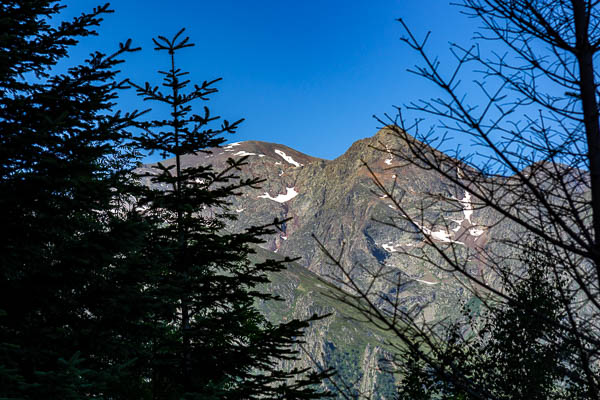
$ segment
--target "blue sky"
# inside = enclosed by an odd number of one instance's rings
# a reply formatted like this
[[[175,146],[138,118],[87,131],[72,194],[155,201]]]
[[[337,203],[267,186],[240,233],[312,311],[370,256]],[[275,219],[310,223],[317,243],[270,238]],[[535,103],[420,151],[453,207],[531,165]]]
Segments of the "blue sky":
[[[181,52],[178,61],[180,67],[190,72],[191,81],[202,81],[222,76],[219,91],[208,104],[213,112],[230,120],[246,118],[239,131],[228,141],[259,140],[282,143],[313,156],[331,159],[341,155],[355,140],[374,135],[379,124],[371,116],[394,112],[393,105],[402,105],[414,100],[435,96],[433,85],[405,71],[419,61],[417,55],[399,40],[403,33],[401,26],[395,19],[401,17],[421,36],[431,29],[430,52],[440,54],[443,63],[449,60],[448,43],[452,41],[468,44],[477,23],[460,14],[459,9],[446,1],[380,0],[362,1],[316,0],[294,1],[282,0],[148,1],[118,0],[110,3],[115,13],[106,17],[97,37],[84,39],[72,54],[73,60],[81,60],[90,52],[97,49],[108,52],[116,48],[119,41],[131,39],[144,50],[128,56],[122,68],[124,74],[139,82],[160,83],[156,70],[167,67],[165,55],[154,51],[150,38],[160,35],[171,36],[183,27],[196,46]],[[61,17],[71,17],[100,3],[87,0],[68,0]],[[132,93],[123,93],[118,105],[123,109],[146,108]]]

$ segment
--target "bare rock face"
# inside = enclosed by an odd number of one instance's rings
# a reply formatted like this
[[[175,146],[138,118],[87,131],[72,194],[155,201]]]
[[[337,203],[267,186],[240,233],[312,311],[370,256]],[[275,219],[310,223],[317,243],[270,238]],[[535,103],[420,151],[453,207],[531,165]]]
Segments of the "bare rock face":
[[[404,164],[390,153],[388,149],[403,149],[384,128],[373,137],[357,141],[341,156],[333,160],[315,158],[279,144],[251,141],[232,143],[220,148],[211,149],[210,153],[183,156],[184,165],[193,166],[211,164],[216,172],[226,167],[228,158],[247,157],[247,164],[241,172],[242,178],[260,177],[266,179],[259,189],[249,189],[231,199],[230,211],[238,216],[227,228],[234,231],[271,222],[276,218],[291,218],[280,233],[271,237],[263,247],[265,251],[292,257],[301,257],[299,265],[272,279],[272,290],[277,290],[286,301],[281,305],[260,305],[266,314],[275,319],[306,317],[315,312],[333,313],[330,321],[322,322],[308,333],[306,346],[319,363],[344,369],[344,376],[359,390],[373,394],[372,398],[386,398],[388,391],[393,392],[393,378],[379,371],[378,362],[385,357],[385,334],[365,324],[357,325],[346,321],[355,316],[342,304],[325,295],[336,287],[345,289],[344,284],[348,279],[338,267],[332,265],[317,245],[316,238],[332,253],[338,256],[352,279],[366,288],[374,271],[384,271],[386,278],[378,280],[371,289],[374,297],[397,296],[402,299],[402,307],[422,309],[422,317],[427,320],[434,320],[457,314],[459,303],[469,301],[469,295],[455,278],[434,266],[436,260],[443,261],[426,243],[428,239],[442,246],[453,245],[457,251],[475,255],[486,246],[492,233],[490,227],[493,216],[476,205],[470,193],[459,189],[430,171]],[[374,178],[403,197],[402,211],[398,209],[391,199],[376,190]],[[446,205],[433,203],[422,193],[435,193],[455,201],[456,207],[449,209]],[[171,159],[162,162],[165,166],[174,163]],[[142,169],[152,171],[152,165],[146,165]],[[507,229],[498,224],[495,230]],[[308,364],[310,360],[304,358],[301,363]],[[425,203],[424,218],[420,218]],[[403,215],[410,215],[412,222]]]

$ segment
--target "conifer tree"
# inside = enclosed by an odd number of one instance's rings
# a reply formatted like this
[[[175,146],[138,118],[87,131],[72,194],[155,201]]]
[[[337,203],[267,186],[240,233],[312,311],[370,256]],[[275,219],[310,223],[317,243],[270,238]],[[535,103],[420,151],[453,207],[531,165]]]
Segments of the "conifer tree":
[[[490,301],[482,315],[475,316],[473,307],[464,306],[464,319],[454,324],[449,330],[444,344],[430,353],[430,362],[423,360],[418,351],[407,351],[402,366],[403,377],[399,389],[399,399],[469,399],[529,399],[533,400],[568,399],[586,399],[589,388],[580,373],[583,367],[576,350],[577,337],[567,330],[557,328],[556,322],[569,317],[565,304],[575,303],[575,299],[565,298],[568,279],[553,274],[552,264],[561,263],[559,259],[539,256],[540,249],[532,245],[532,251],[521,258],[526,273],[517,283],[506,279],[503,286],[511,298],[507,303]],[[545,318],[534,318],[542,314]]]
[[[137,113],[122,115],[112,111],[113,101],[123,84],[115,80],[115,67],[126,52],[133,51],[129,40],[111,55],[94,52],[84,64],[72,66],[63,74],[51,70],[82,37],[95,34],[94,29],[111,10],[105,5],[54,27],[47,21],[63,8],[57,1],[8,0],[0,2],[0,224],[0,398],[143,398],[145,340],[141,337],[149,328],[145,323],[144,265],[131,256],[142,243],[144,222],[122,208],[130,187],[127,173],[132,155],[121,150],[128,135],[125,130]]]
[[[262,242],[261,236],[272,233],[278,221],[268,226],[252,227],[241,233],[230,233],[225,230],[226,221],[235,217],[228,209],[228,198],[239,194],[240,188],[257,187],[261,179],[240,179],[236,172],[245,165],[245,158],[229,159],[229,167],[222,171],[214,171],[211,165],[190,166],[183,162],[183,155],[206,152],[224,142],[222,134],[235,132],[242,120],[230,123],[225,119],[218,128],[210,128],[217,118],[205,106],[202,114],[193,114],[192,103],[198,100],[205,101],[218,90],[213,86],[219,79],[192,86],[185,73],[176,66],[175,57],[177,52],[192,45],[182,30],[171,39],[160,36],[154,40],[155,50],[169,54],[170,68],[163,75],[162,88],[149,84],[130,83],[144,99],[169,107],[170,118],[140,123],[141,133],[136,140],[141,151],[159,153],[173,158],[144,169],[140,176],[150,181],[149,190],[138,199],[138,208],[155,227],[148,239],[145,258],[153,262],[156,280],[148,289],[155,302],[157,312],[152,322],[165,330],[152,341],[152,376],[154,396],[158,398],[249,399],[283,399],[318,398],[324,396],[319,382],[327,375],[298,369],[280,370],[280,362],[297,357],[294,349],[309,321],[294,320],[283,324],[271,324],[253,306],[256,300],[275,300],[276,296],[258,290],[257,285],[268,282],[267,274],[286,268],[282,263],[271,260],[255,265],[248,261],[253,246]]]

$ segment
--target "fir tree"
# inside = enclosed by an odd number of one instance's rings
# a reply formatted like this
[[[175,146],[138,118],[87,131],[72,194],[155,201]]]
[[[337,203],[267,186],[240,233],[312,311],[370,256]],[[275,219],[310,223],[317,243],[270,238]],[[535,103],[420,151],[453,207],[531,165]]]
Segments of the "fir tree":
[[[151,181],[149,190],[139,200],[138,207],[155,228],[148,240],[146,258],[153,261],[156,280],[147,292],[153,296],[157,311],[153,323],[164,328],[164,333],[153,341],[152,375],[154,395],[159,398],[246,399],[282,399],[317,398],[324,396],[318,384],[327,374],[315,374],[305,370],[281,370],[279,362],[296,358],[298,352],[294,349],[309,321],[296,320],[282,324],[271,324],[255,309],[254,302],[258,300],[275,300],[276,296],[257,290],[257,285],[268,282],[267,274],[282,270],[286,266],[273,260],[256,265],[249,262],[252,246],[262,243],[262,236],[272,233],[278,221],[268,226],[252,227],[241,233],[230,233],[225,230],[227,220],[236,217],[228,211],[228,198],[239,194],[241,188],[255,188],[262,181],[258,179],[242,180],[236,173],[245,163],[245,158],[229,161],[229,167],[223,171],[214,171],[210,165],[185,165],[183,155],[204,152],[223,143],[222,134],[235,132],[242,120],[230,123],[225,119],[218,128],[210,128],[216,119],[205,106],[202,115],[192,113],[192,103],[197,100],[205,101],[218,90],[213,86],[218,80],[206,81],[199,85],[191,85],[185,73],[176,66],[175,55],[179,50],[192,46],[182,30],[171,39],[160,36],[154,40],[155,50],[169,54],[170,70],[161,73],[164,77],[162,87],[130,83],[144,99],[168,106],[171,118],[139,123],[142,131],[137,140],[141,151],[155,151],[174,158],[153,166],[153,170],[140,176]]]
[[[91,53],[85,64],[71,66],[66,73],[56,73],[51,70],[83,36],[93,35],[104,14],[111,12],[106,5],[54,27],[47,20],[64,8],[55,1],[7,0],[0,4],[0,171],[0,316],[0,397],[7,398],[141,398],[143,391],[145,340],[140,336],[146,332],[143,264],[135,260],[136,246],[143,244],[144,221],[123,209],[131,184],[126,172],[130,166],[131,155],[121,147],[128,136],[125,130],[137,113],[123,115],[112,112],[116,91],[125,86],[114,79],[121,55],[133,50],[128,40],[113,54]]]

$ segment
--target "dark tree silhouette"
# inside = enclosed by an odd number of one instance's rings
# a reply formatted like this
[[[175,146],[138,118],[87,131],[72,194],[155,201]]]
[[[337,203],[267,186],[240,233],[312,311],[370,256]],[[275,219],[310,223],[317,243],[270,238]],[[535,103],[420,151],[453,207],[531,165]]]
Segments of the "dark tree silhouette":
[[[192,105],[196,100],[205,101],[218,90],[213,86],[219,79],[193,85],[184,77],[188,74],[176,66],[176,54],[182,49],[193,46],[180,30],[171,40],[161,36],[154,39],[155,50],[166,53],[170,61],[170,69],[164,72],[162,86],[131,84],[144,99],[169,108],[170,118],[140,123],[141,132],[136,141],[142,151],[156,151],[173,158],[142,169],[141,178],[149,180],[150,187],[138,200],[137,207],[155,226],[147,244],[146,259],[155,261],[156,281],[147,290],[155,299],[157,311],[153,323],[164,328],[166,334],[156,338],[153,344],[152,377],[154,394],[160,398],[277,399],[321,398],[325,394],[320,386],[321,380],[329,375],[329,371],[316,373],[303,369],[286,370],[281,367],[281,361],[295,359],[297,355],[294,345],[301,343],[302,332],[310,321],[295,320],[280,324],[269,323],[256,309],[254,303],[258,300],[276,300],[278,296],[258,290],[257,285],[269,282],[267,274],[285,269],[285,263],[273,260],[253,265],[248,258],[253,246],[263,242],[262,237],[269,234],[283,221],[266,226],[252,227],[241,233],[230,233],[225,230],[225,221],[236,217],[228,209],[228,198],[240,194],[239,189],[246,187],[255,188],[263,180],[257,179],[242,180],[236,173],[244,166],[246,158],[228,159],[229,167],[222,171],[214,171],[211,165],[185,165],[182,156],[204,152],[225,142],[222,134],[235,132],[242,120],[231,123],[225,120],[215,128],[210,128],[219,117],[213,116],[206,106],[201,114],[193,114]]]
[[[94,29],[110,11],[107,5],[53,27],[47,21],[63,8],[55,1],[9,1],[0,3],[0,183],[0,393],[1,398],[53,398],[126,397],[130,390],[139,391],[143,381],[136,359],[143,348],[134,333],[143,331],[143,305],[139,289],[142,285],[133,263],[126,262],[142,232],[140,222],[129,218],[119,210],[119,203],[126,199],[129,187],[126,171],[131,168],[130,157],[122,146],[128,135],[124,130],[138,114],[122,115],[111,111],[117,90],[124,86],[115,79],[115,68],[124,54],[133,50],[128,40],[113,54],[92,53],[84,64],[71,66],[66,73],[56,73],[51,70],[82,37],[95,34]]]

